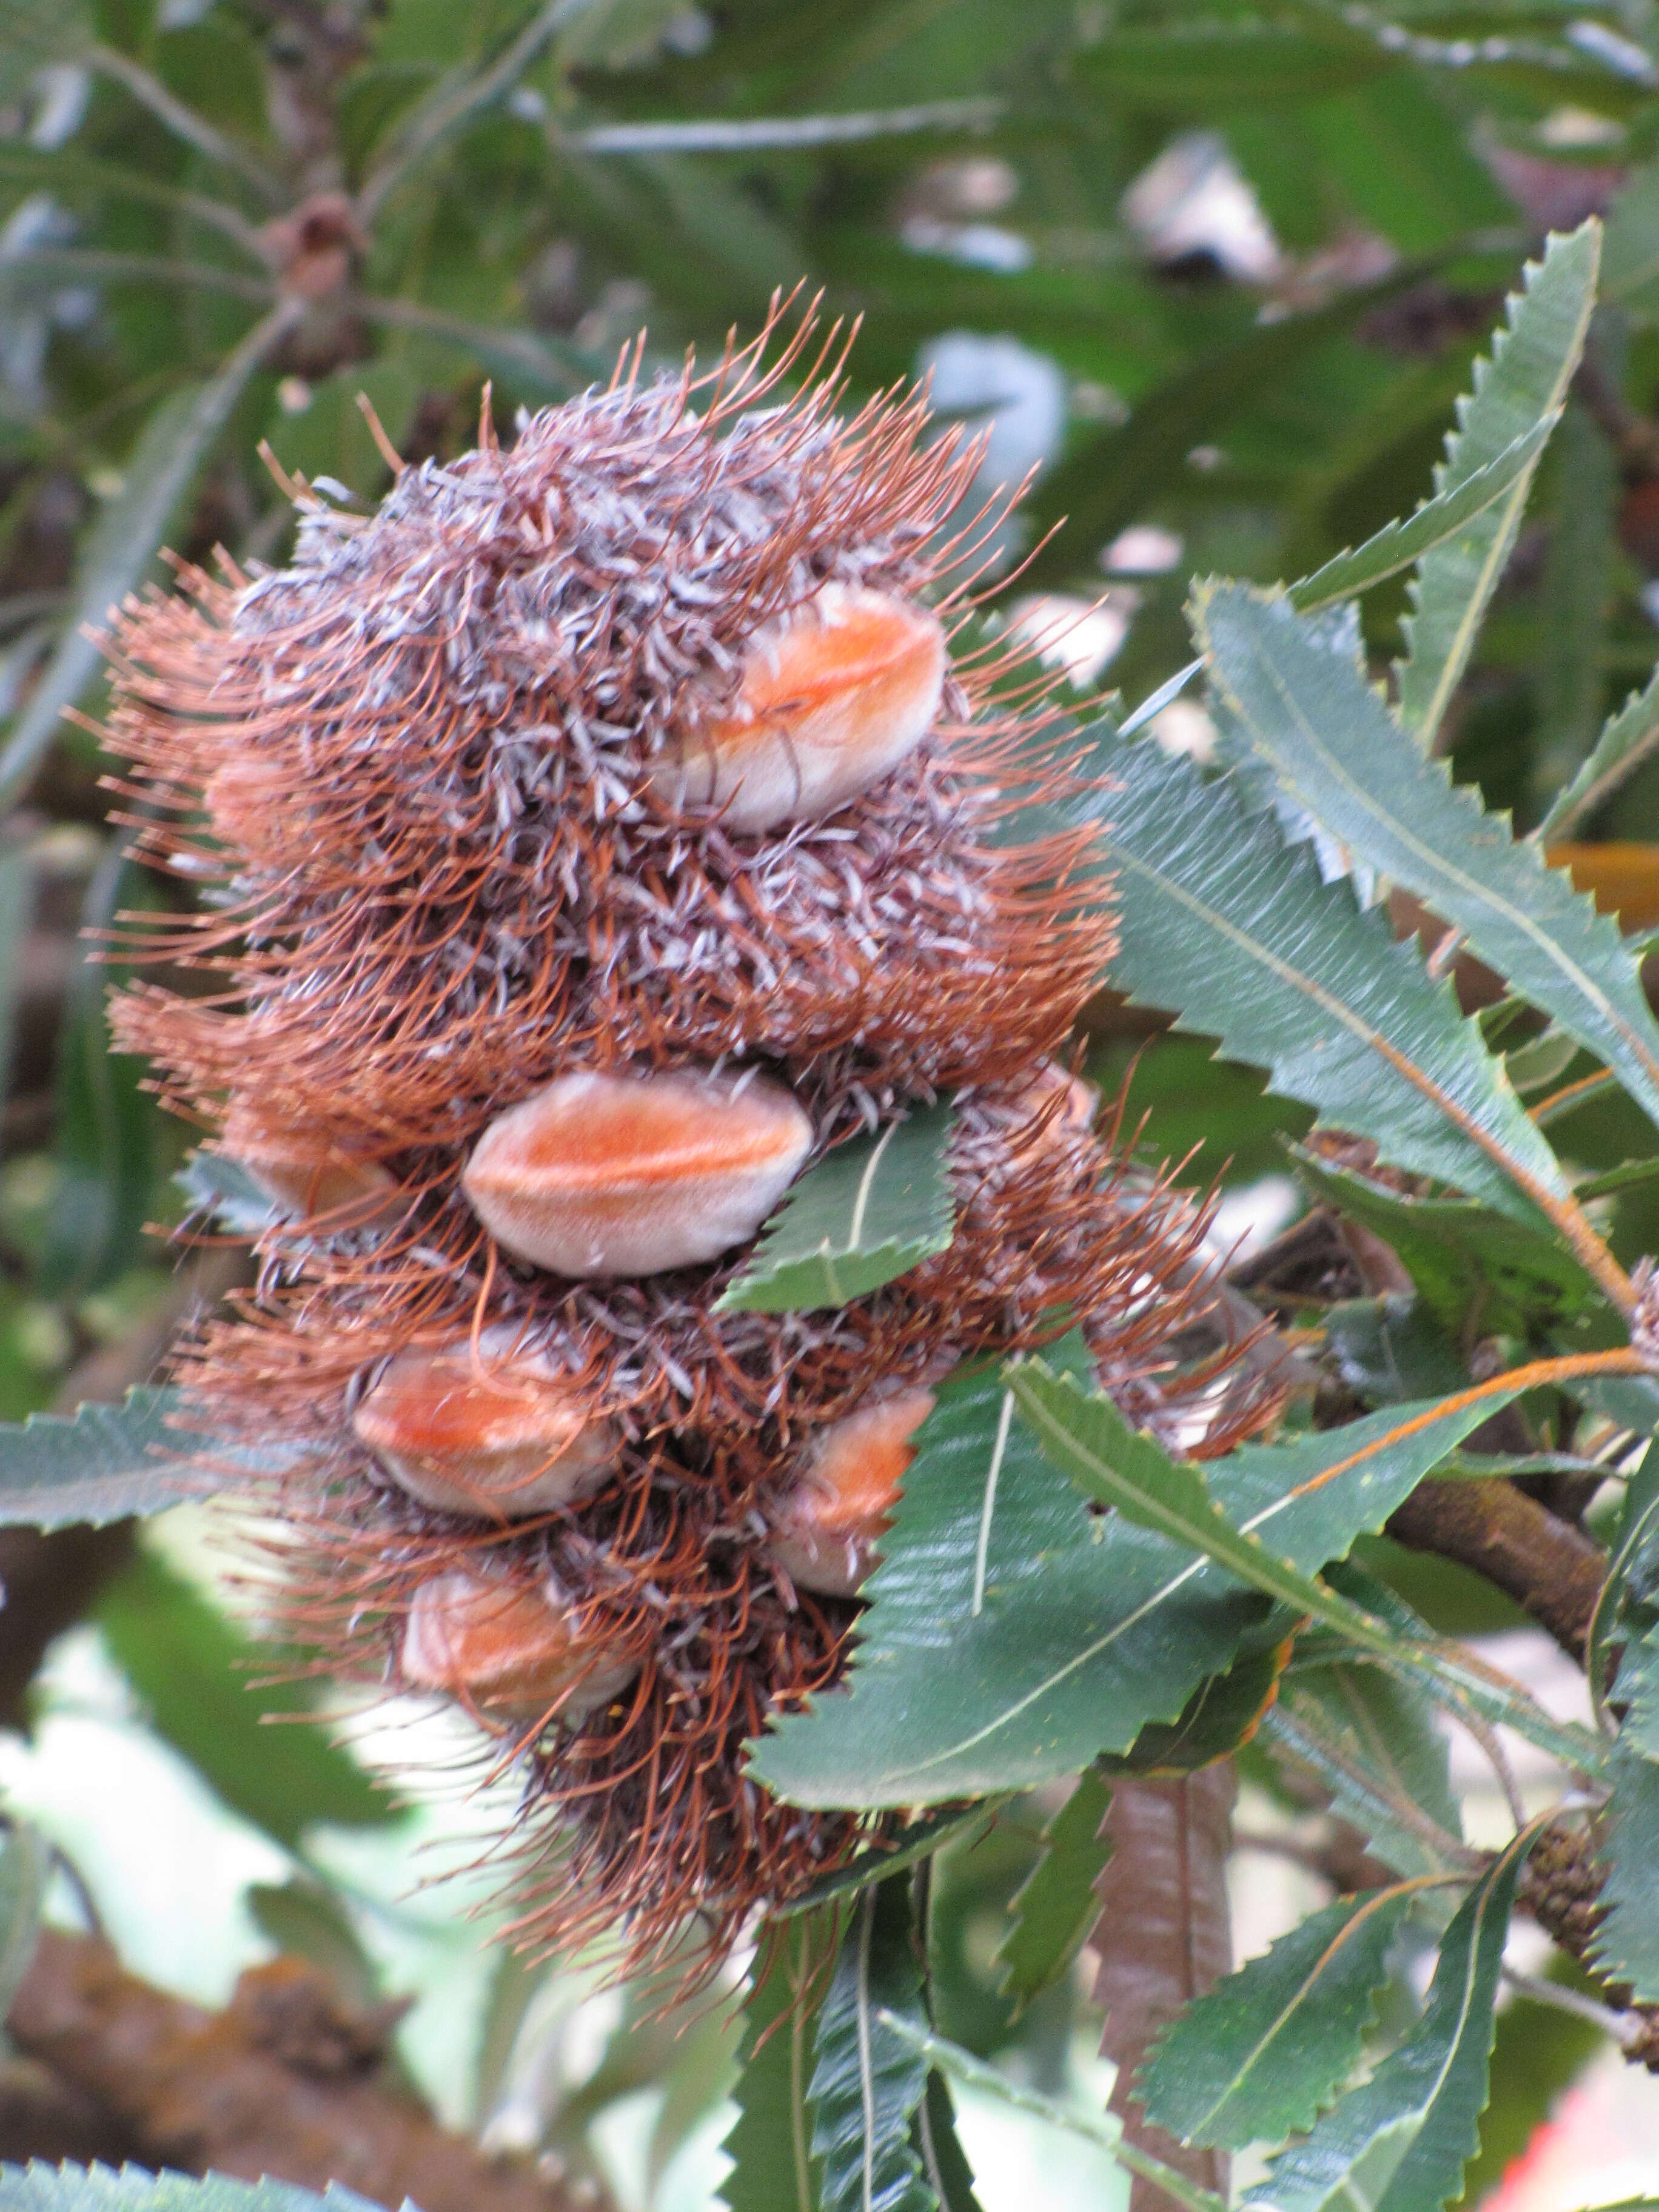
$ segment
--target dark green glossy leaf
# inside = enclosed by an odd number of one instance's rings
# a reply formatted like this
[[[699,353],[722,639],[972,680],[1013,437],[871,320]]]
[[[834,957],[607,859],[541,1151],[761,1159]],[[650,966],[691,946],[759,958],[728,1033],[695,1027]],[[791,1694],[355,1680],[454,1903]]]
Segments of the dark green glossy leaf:
[[[754,1771],[781,1796],[816,1806],[907,1806],[985,1796],[1080,1770],[1102,1752],[1128,1753],[1149,1722],[1176,1722],[1202,1681],[1227,1669],[1246,1633],[1260,1627],[1267,1608],[1221,1569],[1182,1544],[1123,1519],[1092,1516],[1008,1403],[999,1376],[984,1370],[948,1382],[922,1431],[882,1562],[867,1586],[860,1640],[846,1686],[775,1722],[753,1748]],[[1378,1527],[1394,1506],[1499,1400],[1465,1404],[1407,1431],[1409,1407],[1278,1447],[1248,1447],[1205,1469],[1211,1497],[1240,1530],[1305,1573],[1342,1553],[1360,1530]]]
[[[1486,2100],[1494,2014],[1510,1907],[1519,1868],[1532,1839],[1530,1832],[1509,1849],[1471,1892],[1446,1933],[1423,2014],[1399,2046],[1377,2065],[1366,2082],[1346,2094],[1303,2138],[1273,2160],[1268,2177],[1248,2194],[1244,2205],[1283,2212],[1436,2212],[1460,2191],[1463,2168],[1476,2148],[1478,2121]]]
[[[833,1917],[821,1914],[796,1917],[775,1931],[760,1954],[764,1965],[747,1997],[738,2081],[732,2094],[738,2111],[723,2147],[735,2166],[721,2185],[720,2197],[729,2212],[819,2212],[820,2166],[811,2142],[812,2115],[808,2101],[822,1970],[835,1939]]]
[[[1291,1649],[1296,1619],[1282,1606],[1244,1638],[1239,1653],[1226,1671],[1202,1683],[1174,1723],[1152,1722],[1142,1729],[1128,1753],[1103,1755],[1097,1765],[1104,1774],[1164,1777],[1191,1773],[1231,1754],[1251,1739],[1274,1698]]]
[[[1239,585],[1203,586],[1194,599],[1194,634],[1211,659],[1212,680],[1284,789],[1348,850],[1424,899],[1437,914],[1463,931],[1472,949],[1613,1069],[1654,1121],[1659,1124],[1659,1032],[1641,988],[1637,961],[1616,927],[1530,844],[1515,842],[1506,820],[1485,811],[1474,788],[1452,784],[1448,764],[1419,754],[1360,672],[1326,649],[1287,604]],[[1560,1172],[1530,1123],[1527,1149],[1507,1147],[1508,1165],[1531,1191],[1559,1196]]]
[[[1343,1302],[1328,1309],[1322,1318],[1327,1344],[1342,1382],[1370,1404],[1393,1403],[1407,1398],[1446,1395],[1467,1385],[1469,1374],[1451,1336],[1436,1318],[1426,1299],[1397,1293],[1382,1297]]]
[[[1109,1856],[1111,1845],[1101,1831],[1111,1796],[1104,1778],[1093,1767],[1085,1770],[1068,1800],[1044,1828],[1041,1857],[1012,1900],[1007,1929],[997,1950],[996,1961],[1001,1971],[1000,1989],[1022,2008],[1060,1978],[1081,1947],[1100,1908],[1092,1887]]]
[[[866,1890],[849,1923],[818,2019],[815,2060],[809,2094],[812,2117],[812,2151],[821,2162],[821,2212],[939,2212],[939,2200],[925,2172],[913,2138],[913,2124],[926,2092],[928,2067],[912,2045],[893,2034],[886,2016],[896,2016],[926,2030],[921,1970],[912,1915],[910,1877],[904,1875]]]
[[[1606,1872],[1600,1900],[1607,1909],[1595,1932],[1590,1955],[1598,1971],[1613,1981],[1629,1984],[1638,2002],[1659,2002],[1659,1764],[1636,1751],[1619,1748],[1611,1764],[1613,1790],[1597,1823],[1597,1863]]]
[[[1445,458],[1434,472],[1437,495],[1451,491],[1560,407],[1579,358],[1595,299],[1601,227],[1591,221],[1568,237],[1551,236],[1542,262],[1527,266],[1523,291],[1506,302],[1506,325],[1496,336],[1491,356],[1476,363],[1473,396],[1459,403],[1457,428],[1447,436]],[[1412,586],[1407,656],[1398,670],[1400,721],[1426,753],[1465,668],[1487,605],[1509,558],[1531,482],[1529,472],[1455,540],[1425,556]]]
[[[945,2076],[935,2069],[929,2072],[926,2093],[916,2118],[918,2148],[930,2184],[939,2199],[941,2212],[982,2212],[975,2191],[973,2173],[959,2141],[950,2093]]]
[[[1273,1091],[1316,1107],[1322,1121],[1374,1139],[1388,1163],[1454,1184],[1504,1212],[1536,1223],[1536,1210],[1516,1182],[1517,1174],[1548,1188],[1567,1188],[1546,1142],[1528,1120],[1474,1025],[1462,1018],[1448,983],[1431,981],[1413,948],[1396,943],[1381,913],[1360,909],[1347,883],[1325,884],[1308,848],[1285,844],[1270,820],[1253,812],[1227,780],[1212,783],[1148,740],[1131,744],[1106,739],[1091,763],[1109,781],[1098,844],[1115,880],[1121,938],[1109,980],[1135,1001],[1172,1010],[1181,1027],[1217,1036],[1226,1055],[1267,1068]]]
[[[1388,1976],[1387,1954],[1419,1893],[1404,1887],[1340,1901],[1308,1917],[1259,1956],[1189,2003],[1154,2045],[1139,2075],[1138,2092],[1149,2119],[1184,2142],[1236,2149],[1256,2142],[1275,2143],[1310,2127],[1361,2057],[1376,1994]]]
[[[1390,1244],[1407,1270],[1425,1311],[1448,1333],[1462,1329],[1473,1312],[1483,1330],[1509,1332],[1529,1338],[1568,1322],[1599,1304],[1597,1289],[1568,1249],[1542,1231],[1479,1205],[1455,1199],[1407,1197],[1355,1170],[1328,1163],[1300,1147],[1291,1147],[1299,1171],[1314,1192]]]
[[[748,1265],[717,1300],[715,1310],[776,1313],[836,1308],[906,1273],[925,1258],[949,1248],[954,1228],[954,1205],[947,1166],[955,1110],[947,1102],[890,1123],[878,1134],[838,1147],[798,1182],[765,1230]]]

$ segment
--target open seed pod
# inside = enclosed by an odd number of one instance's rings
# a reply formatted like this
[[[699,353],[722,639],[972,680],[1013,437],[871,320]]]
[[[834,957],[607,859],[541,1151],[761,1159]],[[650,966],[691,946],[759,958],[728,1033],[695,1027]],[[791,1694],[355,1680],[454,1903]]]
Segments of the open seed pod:
[[[1075,1325],[1120,1404],[1189,1444],[1198,1390],[1218,1449],[1249,1425],[1251,1398],[1172,1373],[1170,1344],[1207,1304],[1192,1264],[1204,1217],[1133,1177],[1055,1061],[1111,951],[1110,902],[1077,778],[1038,708],[1012,716],[993,702],[996,668],[950,659],[953,576],[936,565],[975,456],[928,429],[920,400],[878,401],[843,420],[834,386],[781,386],[804,360],[795,340],[770,369],[750,349],[699,378],[619,379],[446,464],[405,469],[374,514],[308,509],[291,566],[269,576],[198,573],[119,617],[112,738],[154,805],[141,850],[201,869],[203,793],[224,843],[225,925],[148,923],[157,957],[210,979],[195,994],[140,981],[115,1001],[117,1039],[303,1216],[262,1229],[258,1292],[198,1329],[174,1363],[194,1427],[301,1444],[262,1501],[289,1535],[289,1621],[334,1673],[435,1691],[523,1740],[523,1905],[548,1943],[614,1932],[643,1961],[698,1928],[715,1963],[760,1906],[793,1899],[868,1841],[867,1822],[774,1803],[744,1766],[769,1713],[831,1689],[848,1661],[859,1585],[930,1388],[954,1362],[1035,1348]],[[952,1092],[951,1244],[868,1294],[808,1311],[738,1311],[721,1301],[767,1217],[802,1173]],[[355,1194],[398,1208],[397,1233],[368,1238],[318,1202]],[[237,797],[269,779],[289,796],[252,829]],[[1076,826],[1022,843],[1048,805]]]
[[[622,1442],[617,1425],[596,1415],[582,1395],[547,1357],[523,1351],[510,1328],[498,1328],[436,1350],[410,1348],[394,1356],[361,1398],[350,1415],[353,1434],[405,1493],[421,1504],[441,1511],[494,1518],[523,1517],[572,1506],[594,1492],[617,1469]]]
[[[854,1597],[874,1564],[878,1547],[896,1504],[902,1477],[914,1455],[913,1437],[935,1403],[933,1391],[919,1386],[882,1397],[828,1426],[811,1448],[805,1462],[771,1510],[770,1558],[801,1588],[835,1597]]]

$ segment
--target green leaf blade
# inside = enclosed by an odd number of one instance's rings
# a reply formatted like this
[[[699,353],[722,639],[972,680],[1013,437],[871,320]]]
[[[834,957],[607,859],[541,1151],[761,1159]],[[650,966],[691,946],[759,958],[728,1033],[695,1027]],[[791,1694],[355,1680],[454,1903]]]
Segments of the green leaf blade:
[[[1389,523],[1356,549],[1342,552],[1290,588],[1290,598],[1300,611],[1309,613],[1363,592],[1425,556],[1486,513],[1532,471],[1559,417],[1559,410],[1551,410],[1491,459],[1419,507],[1410,517]]]
[[[1114,878],[1122,937],[1109,980],[1135,1002],[1174,1011],[1177,1027],[1217,1036],[1226,1056],[1266,1068],[1273,1091],[1314,1106],[1322,1123],[1372,1139],[1389,1164],[1457,1187],[1501,1211],[1537,1224],[1537,1209],[1516,1185],[1511,1161],[1529,1177],[1565,1188],[1547,1145],[1530,1122],[1446,983],[1435,983],[1412,947],[1396,943],[1381,914],[1359,908],[1347,884],[1326,884],[1307,848],[1286,846],[1270,821],[1250,811],[1228,781],[1206,784],[1193,766],[1151,744],[1107,740],[1092,763],[1108,781],[1098,847]]]
[[[1222,694],[1284,790],[1346,848],[1422,898],[1524,996],[1610,1066],[1654,1121],[1659,1125],[1659,1032],[1643,993],[1637,963],[1615,927],[1530,844],[1515,842],[1505,820],[1486,812],[1472,787],[1452,785],[1447,764],[1421,757],[1359,672],[1325,649],[1284,599],[1269,599],[1245,586],[1222,585],[1200,592],[1194,624]],[[1512,1170],[1525,1186],[1560,1197],[1561,1175],[1541,1136],[1528,1124],[1531,1141],[1515,1148]]]
[[[1110,1790],[1098,1770],[1085,1769],[1068,1800],[1044,1828],[1042,1855],[1011,1902],[1008,1926],[995,1955],[1001,1974],[1000,1987],[1022,2010],[1062,1975],[1081,1947],[1099,1910],[1093,1886],[1110,1855],[1111,1844],[1101,1831],[1110,1801]]]
[[[32,2160],[27,2166],[0,2165],[0,2207],[6,2212],[378,2212],[369,2199],[334,2181],[323,2191],[266,2178],[253,2183],[214,2172],[198,2179],[176,2172],[150,2172],[130,2164],[117,2171],[98,2165],[84,2167],[68,2162],[58,2166]]]
[[[299,313],[298,302],[284,302],[265,317],[231,353],[216,375],[204,383],[183,386],[160,404],[146,425],[125,471],[126,489],[102,511],[82,550],[76,588],[76,604],[60,644],[36,685],[0,757],[0,805],[13,801],[25,787],[58,726],[60,715],[81,696],[101,665],[100,648],[82,629],[103,623],[112,607],[140,583],[250,379]]]
[[[1274,2159],[1269,2176],[1249,2193],[1243,2203],[1261,2212],[1323,2212],[1338,2205],[1351,2212],[1435,2212],[1458,2194],[1465,2166],[1476,2148],[1478,2119],[1486,2099],[1495,2008],[1510,1905],[1530,1833],[1512,1846],[1471,1892],[1447,1931],[1425,2010],[1412,2031],[1362,2086],[1346,2094],[1302,2139]]]
[[[1263,1954],[1189,2003],[1156,2043],[1141,2071],[1138,2092],[1150,2120],[1187,2142],[1238,2150],[1255,2142],[1275,2142],[1310,2127],[1362,2054],[1376,1994],[1387,1977],[1387,1954],[1417,1893],[1403,1887],[1336,1904],[1311,1914]]]
[[[751,1261],[717,1300],[715,1310],[779,1313],[839,1307],[906,1273],[925,1258],[948,1249],[954,1231],[954,1206],[947,1166],[955,1111],[948,1101],[890,1124],[878,1135],[839,1147],[799,1180],[764,1231]]]
[[[1615,789],[1659,749],[1659,674],[1658,671],[1644,689],[1632,694],[1620,710],[1608,719],[1589,754],[1552,803],[1534,834],[1540,843],[1562,836],[1595,811]]]
[[[895,2035],[881,2014],[889,2014],[926,2031],[921,1963],[914,1946],[909,1879],[903,1876],[866,1890],[848,1928],[819,2017],[810,2100],[813,2114],[812,2151],[822,2166],[821,2212],[939,2212],[913,2140],[913,2126],[927,2092],[928,2066],[912,2045]]]
[[[1592,219],[1568,236],[1551,235],[1541,263],[1528,264],[1522,294],[1511,296],[1491,356],[1476,364],[1474,394],[1459,404],[1457,428],[1448,436],[1445,459],[1436,471],[1437,495],[1454,491],[1528,431],[1559,411],[1581,354],[1595,298],[1601,246],[1601,226]],[[1426,753],[1466,666],[1482,616],[1510,556],[1532,479],[1528,468],[1503,498],[1492,505],[1455,540],[1425,555],[1413,585],[1408,656],[1397,670],[1401,722]]]
[[[774,1793],[799,1804],[873,1808],[983,1797],[1082,1769],[1102,1753],[1128,1753],[1148,1723],[1176,1722],[1201,1682],[1228,1669],[1245,1638],[1262,1631],[1267,1602],[1189,1547],[1121,1518],[1093,1516],[1022,1419],[1003,1420],[1004,1382],[994,1371],[947,1381],[921,1431],[880,1565],[865,1589],[869,1601],[847,1681],[801,1711],[777,1717],[751,1747],[751,1770]],[[1443,1408],[1404,1407],[1285,1446],[1248,1447],[1206,1467],[1211,1498],[1251,1538],[1306,1571],[1342,1554],[1358,1533],[1380,1526],[1390,1510],[1499,1401],[1485,1397]]]
[[[1628,1984],[1638,2002],[1659,2002],[1659,1765],[1634,1749],[1617,1748],[1611,1766],[1613,1789],[1599,1820],[1596,1859],[1606,1874],[1600,1899],[1607,1911],[1595,1930],[1591,1956],[1597,1970],[1610,1979]]]

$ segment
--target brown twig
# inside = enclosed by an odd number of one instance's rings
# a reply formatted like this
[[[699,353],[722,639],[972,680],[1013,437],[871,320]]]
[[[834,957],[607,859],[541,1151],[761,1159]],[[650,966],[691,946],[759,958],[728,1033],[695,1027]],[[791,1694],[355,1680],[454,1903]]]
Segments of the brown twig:
[[[1414,1551],[1434,1553],[1469,1567],[1516,1600],[1571,1657],[1583,1664],[1590,1618],[1607,1571],[1607,1555],[1587,1535],[1507,1481],[1491,1476],[1425,1481],[1389,1519],[1387,1533]]]
[[[183,2001],[129,1973],[100,1939],[46,1929],[6,2021],[14,2044],[27,2057],[48,2069],[57,2096],[40,2089],[40,2110],[50,2110],[61,2135],[75,2112],[145,2165],[255,2178],[266,2174],[320,2189],[334,2179],[390,2207],[411,2198],[427,2212],[565,2212],[576,2204],[603,2205],[591,2183],[563,2185],[523,2163],[489,2159],[472,2141],[441,2130],[418,2100],[391,2080],[386,2065],[392,2008],[353,2011],[313,1966],[288,1957],[244,1972],[228,2008],[217,2013]]]

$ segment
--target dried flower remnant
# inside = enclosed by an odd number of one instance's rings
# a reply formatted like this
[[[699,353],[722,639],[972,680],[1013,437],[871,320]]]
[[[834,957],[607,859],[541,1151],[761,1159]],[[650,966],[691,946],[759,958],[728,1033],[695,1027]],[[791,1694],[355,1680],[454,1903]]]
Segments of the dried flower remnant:
[[[198,1426],[303,1444],[267,1501],[287,1530],[291,1620],[331,1670],[441,1691],[514,1740],[527,1777],[518,1853],[526,1924],[550,1944],[618,1929],[636,1962],[663,1955],[695,1914],[715,1963],[760,1905],[784,1901],[871,1841],[867,1823],[775,1804],[744,1772],[743,1746],[775,1712],[832,1686],[846,1662],[860,1575],[928,1390],[955,1360],[1033,1347],[1080,1325],[1105,1384],[1134,1419],[1184,1436],[1201,1403],[1219,1449],[1260,1412],[1246,1385],[1176,1369],[1170,1346],[1208,1303],[1196,1266],[1204,1212],[1128,1164],[1059,1054],[1111,950],[1109,907],[1064,736],[1014,667],[948,656],[978,558],[971,538],[939,548],[977,461],[974,447],[930,434],[921,398],[884,396],[854,413],[800,331],[765,368],[768,333],[704,376],[617,380],[447,465],[406,469],[369,518],[307,505],[293,565],[276,574],[196,572],[119,617],[112,744],[132,762],[141,851],[215,893],[198,912],[131,925],[125,951],[197,972],[191,994],[141,982],[115,1002],[120,1044],[150,1055],[164,1091],[304,1213],[261,1229],[259,1287],[196,1333],[175,1361]],[[951,1247],[843,1308],[775,1315],[716,1310],[754,1233],[798,1171],[949,1090],[956,1092]],[[792,1484],[838,1451],[869,1494],[812,1571],[775,1524]],[[374,1186],[370,1230],[319,1206],[325,1170]],[[1020,842],[1047,805],[1073,827]]]

